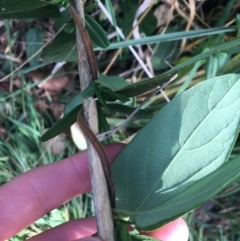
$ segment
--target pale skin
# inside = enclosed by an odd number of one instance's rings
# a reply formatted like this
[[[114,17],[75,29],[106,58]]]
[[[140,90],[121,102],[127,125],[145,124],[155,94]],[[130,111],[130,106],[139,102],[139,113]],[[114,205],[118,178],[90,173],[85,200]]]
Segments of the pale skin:
[[[91,190],[90,178],[89,174],[87,152],[82,152],[58,162],[39,167],[20,175],[4,185],[0,187],[0,241],[3,241],[15,235],[23,229],[47,213],[76,196],[82,194]],[[99,238],[89,237],[96,232],[95,217],[73,220],[46,231],[32,238],[28,239],[30,241],[70,241],[76,240],[89,241],[99,241]],[[188,227],[182,218],[176,220],[156,231],[147,234],[164,241],[188,241]],[[121,144],[112,144],[104,147],[111,162],[113,161],[124,146]]]

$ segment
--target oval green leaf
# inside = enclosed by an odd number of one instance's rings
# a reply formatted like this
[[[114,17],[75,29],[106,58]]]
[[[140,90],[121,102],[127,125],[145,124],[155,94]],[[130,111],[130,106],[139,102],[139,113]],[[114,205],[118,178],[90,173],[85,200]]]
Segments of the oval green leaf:
[[[140,230],[150,231],[156,229],[177,218],[192,210],[197,207],[201,205],[224,189],[229,185],[235,181],[240,178],[240,155],[232,160],[224,164],[215,171],[203,178],[196,182],[182,193],[166,202],[162,205],[147,211],[143,212],[129,213],[125,213],[119,210],[115,210],[114,212],[119,214],[131,216],[131,222],[135,223]]]
[[[102,48],[106,48],[110,45],[107,34],[103,29],[92,17],[87,14],[85,14],[86,26],[87,29],[90,37],[93,42],[98,46]]]
[[[197,85],[176,97],[151,119],[148,123],[124,149],[117,158],[113,165],[113,171],[116,187],[117,208],[136,213],[142,213],[152,209],[160,208],[165,203],[179,195],[190,187],[196,182],[217,169],[227,161],[232,148],[238,134],[240,119],[240,75],[231,74],[213,78]],[[141,227],[148,227],[153,225],[150,218],[146,218],[145,223]]]

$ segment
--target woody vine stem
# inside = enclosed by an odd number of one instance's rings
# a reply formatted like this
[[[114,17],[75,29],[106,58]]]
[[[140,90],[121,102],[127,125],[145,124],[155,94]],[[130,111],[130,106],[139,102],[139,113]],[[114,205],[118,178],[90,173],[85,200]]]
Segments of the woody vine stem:
[[[114,241],[114,228],[112,216],[112,212],[108,195],[108,191],[103,169],[100,159],[97,152],[94,148],[90,141],[87,141],[90,174],[92,187],[94,204],[95,212],[97,223],[98,236],[107,241]],[[82,40],[81,33],[77,27],[76,29],[77,43],[78,61],[79,77],[80,81],[81,91],[83,91],[92,81],[91,71],[91,67],[89,64],[84,44]],[[85,119],[90,128],[95,134],[98,133],[98,122],[96,104],[94,98],[83,99],[83,107]],[[84,24],[84,21],[83,0],[73,0],[71,3],[74,8],[78,14]]]

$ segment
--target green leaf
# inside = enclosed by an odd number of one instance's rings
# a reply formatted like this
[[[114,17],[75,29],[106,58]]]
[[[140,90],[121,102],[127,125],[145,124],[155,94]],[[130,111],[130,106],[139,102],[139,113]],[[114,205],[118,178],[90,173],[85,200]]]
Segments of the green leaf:
[[[228,62],[230,58],[230,55],[224,52],[219,52],[209,57],[208,62],[207,60],[206,76],[207,80],[209,78],[215,77],[219,71],[220,70],[225,67],[225,66]]]
[[[236,20],[237,26],[240,26],[240,14],[237,14],[236,16]]]
[[[106,99],[104,95],[103,97],[103,93],[98,89],[96,89],[96,96],[99,102],[102,106],[106,107]]]
[[[94,3],[89,5],[85,7],[84,8],[84,12],[87,13],[85,12],[90,12],[95,8],[98,6],[98,2],[94,2]]]
[[[110,101],[119,100],[123,102],[124,103],[130,100],[129,99],[129,98],[124,95],[117,93],[113,92],[110,90],[104,87],[102,87],[100,86],[98,90],[100,91],[98,92],[102,92],[102,94],[105,98],[105,99]]]
[[[42,58],[46,61],[59,62],[64,61],[68,61],[68,62],[77,60],[77,52],[76,39],[76,35],[75,31],[69,33],[69,27],[72,22],[72,21],[67,25],[66,25],[64,29],[56,36],[54,40],[43,49]],[[98,23],[89,16],[87,14],[85,15],[86,19],[86,27],[89,33],[90,37],[95,43],[103,48],[107,47],[109,44],[106,33],[105,32]],[[61,51],[58,50],[61,49]]]
[[[69,3],[69,1],[67,0],[41,0],[49,4],[50,5],[61,5],[66,8],[67,8],[67,7]]]
[[[170,63],[176,62],[175,61],[179,54],[180,50],[179,45],[180,47],[180,41],[175,41],[177,42],[170,42],[160,43],[157,48],[151,60],[154,70],[160,71],[161,70],[166,69],[167,64],[163,61],[166,60]]]
[[[124,95],[114,92],[115,91],[129,85],[129,83],[125,80],[122,78],[118,76],[114,76],[100,75],[98,80],[96,82],[100,84],[99,87],[99,92],[102,92],[105,99],[105,100],[109,101],[113,101],[118,100],[122,101],[123,103],[129,101],[129,98]]]
[[[180,87],[178,90],[177,95],[181,93],[186,90],[192,81],[198,70],[205,62],[205,60],[201,60],[197,62],[196,62],[189,72],[186,80]]]
[[[117,22],[119,26],[122,30],[125,36],[127,36],[131,30],[133,25],[134,18],[136,13],[136,9],[138,8],[138,2],[136,1],[118,1],[118,4],[121,10],[121,14],[119,14],[115,17],[117,17]]]
[[[60,17],[60,12],[57,6],[50,6],[46,3],[40,0],[31,1],[27,0],[13,0],[9,1],[0,1],[0,9],[3,11],[0,11],[0,18],[3,19],[14,19],[25,18],[23,19],[30,18],[46,18],[50,17],[55,18]]]
[[[114,232],[115,237],[115,241],[131,241],[131,237],[127,228],[126,225],[120,222],[116,222],[116,226]]]
[[[231,73],[239,73],[240,71],[239,72],[240,67],[239,64],[240,58],[240,54],[239,54],[237,55],[236,55],[229,60],[226,65],[219,70],[219,75],[221,75]]]
[[[77,94],[65,105],[64,110],[64,115],[65,115],[75,108],[75,107],[79,106],[78,107],[80,111],[80,107],[82,104],[82,93],[80,92]]]
[[[109,76],[101,74],[98,79],[97,82],[113,91],[117,91],[125,87],[131,85],[127,81],[119,76]]]
[[[218,71],[222,69],[229,61],[230,57],[230,55],[224,52],[218,52],[216,55],[216,56],[218,60]]]
[[[98,116],[99,128],[99,132],[101,133],[109,131],[110,129],[109,125],[103,112],[100,105],[97,105]],[[104,144],[108,144],[113,142],[113,138],[112,136],[108,138],[105,140],[101,142]]]
[[[34,54],[42,47],[43,43],[43,36],[42,31],[40,31],[36,29],[29,29],[26,34],[26,48],[27,58],[29,58]],[[40,56],[40,54],[39,54],[33,58],[29,63],[31,67],[37,66],[39,62]]]
[[[103,29],[92,17],[87,14],[85,14],[86,26],[87,30],[92,41],[98,46],[102,48],[106,48],[110,45],[107,34]]]
[[[221,14],[221,17],[219,17],[217,23],[214,25],[217,27],[223,25],[225,21],[229,18],[230,13],[233,7],[233,6],[237,0],[229,0],[227,3],[226,7],[223,10]]]
[[[162,223],[162,215],[161,211],[150,219],[148,212],[160,209],[165,203],[181,194],[188,189],[198,181],[217,169],[227,161],[237,136],[240,122],[240,75],[230,74],[224,76],[216,77],[200,83],[176,97],[169,103],[161,109],[123,150],[117,158],[113,165],[113,171],[116,188],[117,208],[128,212],[134,213],[134,220],[140,228],[148,229],[152,228],[160,218]],[[184,213],[189,208],[179,206],[178,215]],[[173,206],[167,211],[171,217],[177,217],[172,214]],[[145,220],[143,224],[140,220],[140,217]]]
[[[136,223],[139,229],[143,230],[148,231],[156,229],[186,213],[190,212],[195,208],[201,205],[224,189],[232,183],[240,178],[240,155],[234,159],[224,164],[215,171],[203,178],[196,182],[191,186],[183,192],[174,198],[166,202],[159,207],[154,208],[145,212],[139,213],[135,215],[133,214],[134,223]]]
[[[153,34],[154,31],[156,30],[158,21],[156,17],[155,18],[153,10],[150,10],[144,18],[142,22],[140,24],[139,29],[140,27],[140,32],[145,34],[147,36]]]
[[[208,79],[216,76],[218,68],[218,60],[216,56],[212,55],[211,55],[208,60],[207,62],[206,71],[206,78]]]
[[[162,84],[167,81],[177,73],[186,67],[200,60],[208,57],[211,55],[220,51],[234,47],[240,44],[240,38],[237,39],[229,42],[214,48],[208,51],[198,55],[174,67],[170,70],[166,72],[165,73],[150,79],[145,80],[131,85],[123,88],[123,89],[117,91],[117,93],[119,93],[129,97],[136,96],[144,93]]]
[[[82,96],[85,98],[93,97],[96,93],[97,87],[97,83],[95,82],[93,82],[89,84],[86,89],[82,92]]]
[[[50,44],[47,45],[43,50],[42,54],[42,58],[46,61],[52,62],[71,61],[76,61],[77,59],[76,39],[76,35],[75,32],[70,33],[64,32],[66,31],[61,31]]]
[[[65,115],[64,116],[64,117],[60,119],[56,122],[53,125],[53,126],[44,133],[41,138],[41,141],[44,142],[60,134],[66,130],[73,124],[75,123],[77,119],[77,115],[80,109],[79,106],[77,106]]]
[[[132,108],[125,105],[117,104],[107,104],[107,108],[111,110],[113,110],[117,112],[119,112],[123,114],[130,115],[135,109],[136,108]],[[150,119],[153,115],[150,113],[146,111],[140,109],[134,116],[137,118],[139,118]]]
[[[64,27],[63,31],[67,33],[73,33],[75,30],[75,24],[73,20],[71,21],[69,21],[70,17],[70,15],[68,11],[68,8],[65,8],[65,10],[62,10],[61,13],[61,17],[56,19],[54,25],[54,26],[57,32],[58,31],[62,28],[63,25],[67,23],[67,26]]]
[[[154,70],[160,71],[161,70],[166,69],[167,66],[164,60],[166,60],[170,63],[176,62],[175,61],[178,56],[179,56],[180,48],[181,41],[172,41],[168,42],[160,42],[160,43],[155,46],[157,46],[156,51],[155,51],[151,60]],[[168,27],[166,31],[166,33],[172,33],[177,31],[178,29],[178,27],[176,26],[174,27]]]

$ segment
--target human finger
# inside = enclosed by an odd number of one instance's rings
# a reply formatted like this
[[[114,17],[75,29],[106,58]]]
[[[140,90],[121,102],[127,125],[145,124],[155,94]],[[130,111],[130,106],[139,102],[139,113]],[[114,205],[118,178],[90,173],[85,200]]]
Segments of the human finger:
[[[74,220],[58,226],[49,230],[28,240],[31,241],[43,241],[41,240],[48,241],[70,241],[75,240],[82,241],[91,241],[90,239],[95,239],[94,241],[99,241],[99,237],[97,240],[96,237],[89,237],[95,233],[96,233],[96,221],[94,216],[90,218],[80,219],[78,220]],[[189,231],[186,223],[183,218],[179,218],[165,225],[159,229],[151,232],[141,232],[142,234],[156,238],[162,241],[187,241],[189,236]],[[83,237],[88,237],[86,239]]]
[[[92,235],[96,233],[96,221],[95,217],[90,217],[88,218],[78,219],[70,221],[58,226],[48,230],[44,232],[29,239],[27,240],[30,241],[71,241],[80,239],[91,236]]]
[[[87,152],[82,152],[67,158],[61,161],[42,166],[22,174],[6,184],[0,187],[0,240],[4,240],[9,238],[24,228],[50,211],[76,196],[83,193],[90,191],[91,187],[88,164]],[[105,147],[110,160],[113,161],[121,150],[123,149],[124,145],[120,144],[112,144]]]
[[[183,218],[179,218],[175,220],[154,231],[150,232],[141,232],[141,233],[158,239],[162,241],[187,241],[189,237],[189,230],[187,225],[184,219]]]

